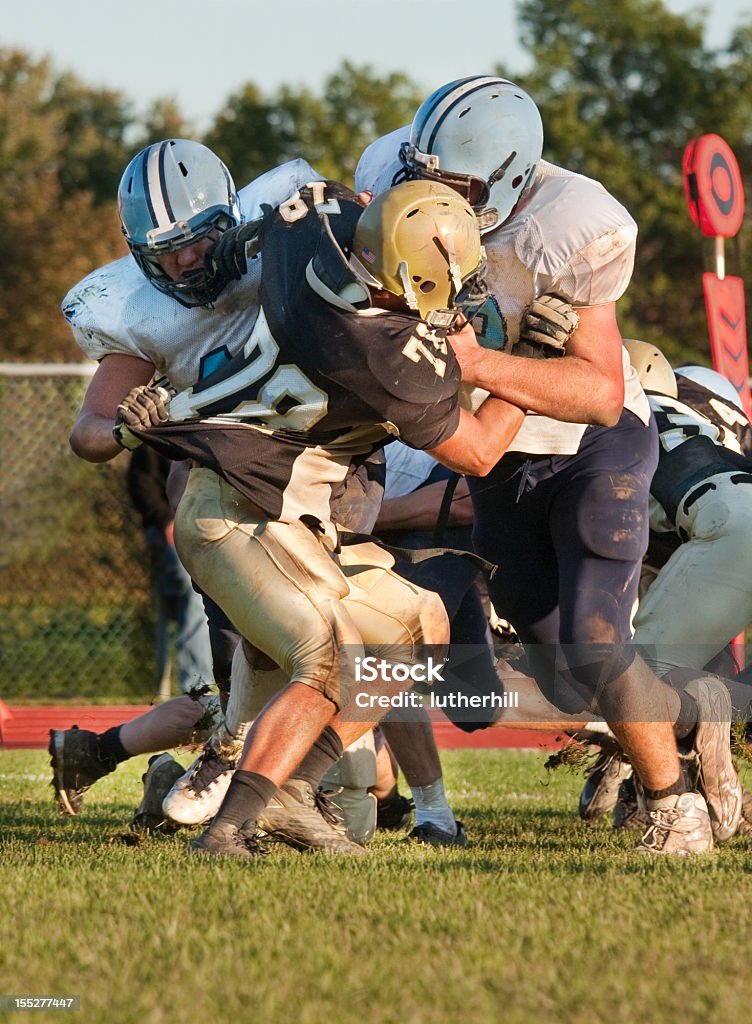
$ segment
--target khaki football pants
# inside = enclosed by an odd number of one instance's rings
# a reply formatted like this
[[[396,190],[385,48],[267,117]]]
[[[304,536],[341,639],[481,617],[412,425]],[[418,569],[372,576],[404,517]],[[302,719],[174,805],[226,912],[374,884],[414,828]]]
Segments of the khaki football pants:
[[[400,660],[410,661],[415,645],[448,643],[449,624],[442,602],[436,594],[411,584],[392,571],[394,559],[376,544],[366,543],[347,547],[339,554],[330,553],[323,540],[302,522],[284,523],[261,518],[258,508],[211,470],[193,468],[175,517],[175,537],[178,554],[193,579],[223,609],[242,636],[279,665],[287,679],[311,685],[341,707],[354,683],[355,659],[363,656],[364,646],[400,645]]]

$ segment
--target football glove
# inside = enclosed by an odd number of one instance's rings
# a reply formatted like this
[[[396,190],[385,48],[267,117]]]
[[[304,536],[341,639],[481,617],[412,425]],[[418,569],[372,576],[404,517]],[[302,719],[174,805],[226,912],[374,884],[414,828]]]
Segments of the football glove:
[[[130,391],[118,406],[113,435],[118,444],[129,450],[133,450],[143,442],[129,428],[147,429],[169,420],[170,391],[160,386],[138,386]]]
[[[259,235],[259,220],[224,230],[217,240],[207,251],[205,257],[205,268],[207,280],[212,292],[216,297],[232,281],[238,281],[247,271],[248,260],[254,258],[260,250]]]
[[[523,313],[519,341],[513,346],[512,354],[534,358],[550,358],[564,355],[570,336],[579,327],[579,316],[573,307],[565,300],[553,294],[544,294],[535,300]]]

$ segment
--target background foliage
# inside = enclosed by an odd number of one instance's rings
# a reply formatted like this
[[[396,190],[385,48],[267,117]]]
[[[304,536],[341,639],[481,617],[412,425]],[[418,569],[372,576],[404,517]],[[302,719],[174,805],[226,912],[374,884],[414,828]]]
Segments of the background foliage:
[[[681,178],[681,153],[691,137],[711,132],[724,136],[736,153],[744,174],[752,173],[752,24],[740,25],[725,49],[710,49],[702,39],[707,14],[675,15],[659,0],[621,0],[616,5],[594,0],[522,0],[517,5],[521,39],[532,58],[532,69],[522,76],[501,61],[494,70],[520,81],[540,104],[546,130],[545,157],[599,179],[631,210],[641,228],[634,281],[620,308],[624,333],[661,343],[671,357],[710,360],[700,280],[704,243],[685,210]],[[57,310],[63,294],[86,272],[126,251],[117,223],[114,198],[121,172],[131,155],[149,141],[171,135],[196,137],[189,119],[170,101],[158,101],[141,121],[134,117],[132,105],[122,93],[90,87],[71,72],[57,70],[47,59],[36,62],[21,50],[0,50],[0,230],[5,250],[0,269],[0,334],[4,359],[67,361],[82,358]],[[267,94],[252,80],[228,98],[222,112],[202,138],[226,160],[239,186],[284,159],[303,155],[320,172],[351,184],[355,163],[364,146],[376,136],[408,122],[423,95],[402,71],[384,75],[346,62],[326,79],[320,92],[285,86]],[[729,272],[739,272],[749,248],[747,224],[736,248],[729,247]]]

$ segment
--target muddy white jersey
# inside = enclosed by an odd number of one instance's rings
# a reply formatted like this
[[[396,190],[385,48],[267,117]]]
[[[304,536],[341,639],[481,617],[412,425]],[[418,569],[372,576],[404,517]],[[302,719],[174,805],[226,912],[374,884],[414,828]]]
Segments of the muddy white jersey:
[[[177,390],[182,390],[207,376],[242,349],[253,331],[259,304],[260,261],[251,264],[241,281],[230,283],[211,307],[186,307],[154,288],[129,254],[94,271],[72,288],[63,301],[62,310],[82,351],[91,359],[98,361],[113,353],[135,356],[152,364],[159,375],[166,375]],[[240,206],[246,221],[261,217],[265,205],[276,206],[303,185],[320,177],[304,160],[298,159],[267,172],[239,191]]]
[[[488,260],[488,285],[492,295],[475,321],[483,345],[507,351],[518,341],[522,314],[534,299],[546,293],[555,293],[578,307],[599,305],[617,301],[628,285],[633,270],[637,225],[624,207],[597,181],[541,160],[535,184],[508,222],[482,236]],[[534,454],[572,454],[576,452],[587,424],[566,423],[530,412],[509,449]],[[378,139],[365,150],[356,168],[356,189],[379,193],[400,179],[402,170],[398,155],[400,144],[409,139],[409,126]],[[625,349],[621,356],[625,383],[625,406],[647,424],[651,411]]]

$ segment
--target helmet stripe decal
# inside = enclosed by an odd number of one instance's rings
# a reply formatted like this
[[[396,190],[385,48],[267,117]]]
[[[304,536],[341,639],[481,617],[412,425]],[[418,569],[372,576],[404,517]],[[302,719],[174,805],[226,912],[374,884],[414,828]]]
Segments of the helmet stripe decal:
[[[151,198],[151,191],[149,185],[149,172],[148,168],[150,156],[154,147],[150,147],[143,155],[141,162],[143,194],[151,220],[153,226],[156,226],[158,222]]]
[[[428,135],[427,142],[416,140],[416,144],[421,151],[430,153],[438,130],[441,125],[456,106],[487,86],[499,84],[506,81],[494,76],[462,80],[457,86],[444,96],[440,100],[430,112],[430,116],[421,127],[420,136]],[[476,82],[472,88],[468,88],[468,82]]]
[[[159,180],[160,190],[164,203],[167,217],[169,223],[174,223],[176,219],[170,201],[166,182],[165,169],[165,162],[168,150],[169,143],[165,142],[160,149],[159,160]]]
[[[147,152],[143,167],[144,173],[144,193],[154,227],[169,227],[174,221],[167,197],[164,174],[164,153],[168,144],[164,142],[158,146],[152,146]]]

